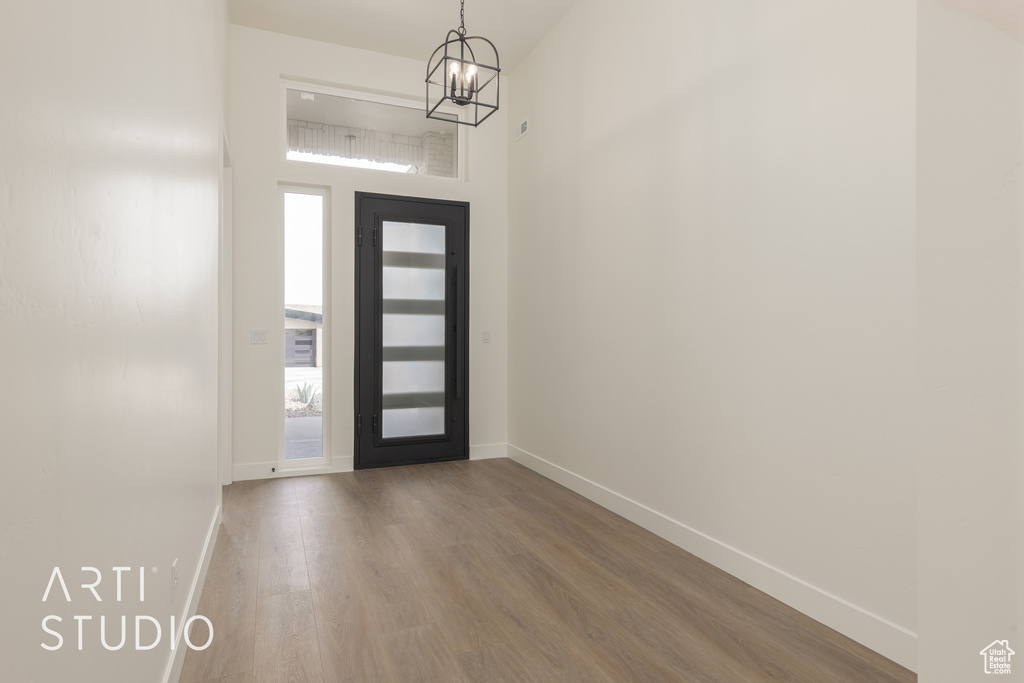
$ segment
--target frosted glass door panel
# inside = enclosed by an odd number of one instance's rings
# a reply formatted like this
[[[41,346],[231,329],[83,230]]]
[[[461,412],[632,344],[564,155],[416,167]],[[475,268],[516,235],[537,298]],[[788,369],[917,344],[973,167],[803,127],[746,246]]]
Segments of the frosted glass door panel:
[[[444,315],[392,315],[384,314],[383,319],[383,346],[387,347],[430,346],[444,346]]]
[[[446,248],[445,225],[382,221],[382,306],[382,414],[381,437],[392,438],[445,434],[445,372]]]
[[[443,268],[436,269],[394,267],[386,267],[382,268],[383,288],[383,295],[385,299],[405,300],[445,300],[445,273]]]
[[[445,254],[445,226],[402,222],[384,221],[383,251],[388,252],[404,252],[434,254]]]
[[[385,410],[383,414],[382,437],[389,438],[444,434],[444,424],[445,410],[442,406],[432,408],[420,408]]]
[[[383,362],[383,394],[439,393],[444,391],[444,361],[429,361],[425,362],[408,361],[404,362]]]

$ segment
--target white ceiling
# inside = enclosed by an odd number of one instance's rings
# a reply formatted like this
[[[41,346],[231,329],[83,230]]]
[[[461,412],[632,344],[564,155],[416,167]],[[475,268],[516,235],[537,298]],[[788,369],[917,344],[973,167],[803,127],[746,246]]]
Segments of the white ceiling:
[[[989,22],[999,30],[1005,32],[1018,42],[1024,43],[1024,8],[1019,0],[937,0],[937,4],[978,17]]]
[[[448,30],[459,26],[460,12],[459,0],[229,0],[231,23],[261,29],[426,61],[436,47],[443,42]],[[496,44],[501,60],[501,68],[506,73],[516,66],[565,13],[576,0],[466,0],[466,34],[484,36]]]

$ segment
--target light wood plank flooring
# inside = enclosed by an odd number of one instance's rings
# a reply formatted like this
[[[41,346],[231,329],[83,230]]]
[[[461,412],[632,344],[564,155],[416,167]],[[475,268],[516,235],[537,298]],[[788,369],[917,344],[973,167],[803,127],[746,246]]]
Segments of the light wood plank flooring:
[[[237,483],[224,488],[224,518],[198,610],[214,624],[215,636],[208,650],[187,652],[181,683],[387,682],[610,681],[693,681],[710,682],[767,681],[850,682],[917,681],[912,673],[607,510],[509,460],[496,459]],[[206,642],[205,634],[195,631],[192,642]]]

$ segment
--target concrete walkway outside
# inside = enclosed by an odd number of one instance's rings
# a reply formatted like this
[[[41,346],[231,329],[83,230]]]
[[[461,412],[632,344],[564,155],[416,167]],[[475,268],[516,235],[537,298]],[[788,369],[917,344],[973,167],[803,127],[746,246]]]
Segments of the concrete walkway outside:
[[[322,417],[307,417],[285,418],[285,459],[289,460],[321,457],[323,448],[322,429]]]

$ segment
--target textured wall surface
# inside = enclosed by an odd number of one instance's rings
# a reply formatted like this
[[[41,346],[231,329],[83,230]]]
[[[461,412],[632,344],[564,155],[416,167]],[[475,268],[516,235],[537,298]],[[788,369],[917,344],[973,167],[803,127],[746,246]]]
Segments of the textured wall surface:
[[[921,682],[927,683],[987,681],[980,651],[994,640],[1007,640],[1017,653],[1012,680],[1024,680],[1022,625],[1024,621],[1024,248],[1024,50],[1006,23],[992,20],[1006,13],[1008,2],[933,3],[919,2],[918,85],[918,278],[920,407],[918,553]],[[1024,3],[1017,2],[1017,21],[1024,23]]]
[[[578,3],[510,76],[510,122],[529,117],[531,132],[510,147],[509,298],[510,444],[678,522],[693,538],[713,539],[749,582],[817,604],[812,614],[906,664],[914,663],[915,600],[914,179],[916,3],[887,0],[728,2],[649,0],[629,4],[590,0]]]
[[[180,618],[218,502],[216,442],[218,192],[226,66],[226,10],[223,2],[152,0],[76,3],[45,1],[5,4],[0,29],[0,262],[0,454],[5,470],[0,485],[0,677],[7,681],[152,682],[162,678],[170,656],[167,633],[171,614]],[[157,617],[165,631],[159,648],[134,653],[135,615]],[[109,618],[108,642],[118,643],[121,615],[128,616],[127,646],[109,653],[100,644],[98,619]],[[61,616],[62,649],[49,653],[39,645],[57,641],[43,632],[40,620],[49,613]],[[55,565],[67,580],[71,604],[56,587],[45,604],[40,600]],[[100,604],[80,584],[95,581],[84,565],[101,571]],[[123,576],[123,600],[117,602],[114,566],[134,568]],[[178,558],[179,587],[172,601],[171,563]],[[75,615],[83,615],[83,648],[78,652]],[[147,573],[144,603],[138,596],[140,566]]]

